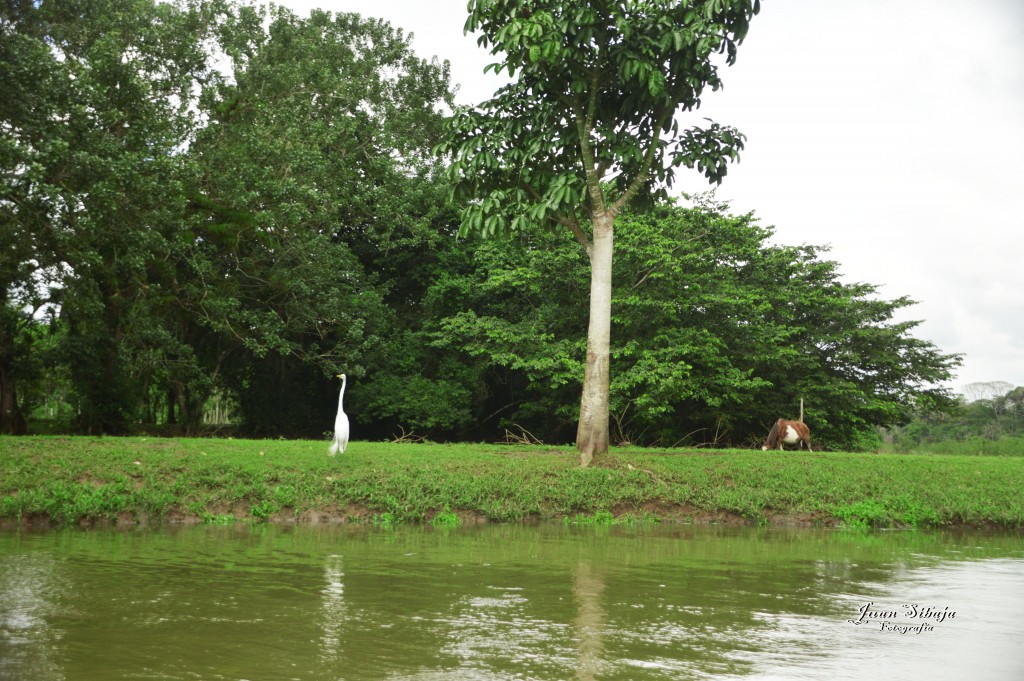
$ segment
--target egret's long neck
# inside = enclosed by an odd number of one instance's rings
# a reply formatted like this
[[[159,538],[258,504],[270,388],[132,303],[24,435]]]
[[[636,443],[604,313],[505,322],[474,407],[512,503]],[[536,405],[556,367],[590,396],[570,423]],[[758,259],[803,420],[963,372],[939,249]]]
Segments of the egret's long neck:
[[[343,400],[346,384],[346,378],[343,378],[342,381],[339,398],[339,412],[342,411],[343,405]]]

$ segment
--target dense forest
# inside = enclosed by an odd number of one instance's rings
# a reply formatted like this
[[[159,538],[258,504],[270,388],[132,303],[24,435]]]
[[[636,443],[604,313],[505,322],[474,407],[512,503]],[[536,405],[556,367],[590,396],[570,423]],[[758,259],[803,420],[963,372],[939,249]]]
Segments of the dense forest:
[[[350,376],[346,402],[356,440],[401,436],[448,440],[573,441],[586,352],[588,277],[580,244],[563,234],[521,230],[500,241],[458,236],[460,206],[450,202],[443,158],[432,153],[454,101],[447,64],[415,55],[404,32],[378,20],[317,11],[306,17],[231,1],[12,0],[0,12],[0,398],[0,432],[23,433],[44,417],[52,428],[92,434],[225,432],[266,437],[321,437],[332,425],[340,371]],[[873,448],[880,427],[900,428],[925,413],[939,420],[959,407],[943,384],[961,360],[912,335],[916,322],[896,321],[911,299],[883,300],[874,284],[842,282],[839,267],[820,246],[777,246],[771,229],[708,196],[659,203],[623,216],[618,227],[613,301],[611,404],[614,444],[750,446],[760,441],[778,416],[795,417],[802,398],[817,442],[828,448]]]

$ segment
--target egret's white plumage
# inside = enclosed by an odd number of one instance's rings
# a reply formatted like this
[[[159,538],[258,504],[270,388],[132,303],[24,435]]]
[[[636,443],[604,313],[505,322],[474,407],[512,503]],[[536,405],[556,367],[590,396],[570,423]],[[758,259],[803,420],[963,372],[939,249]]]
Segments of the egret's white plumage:
[[[349,438],[349,421],[347,416],[343,410],[343,401],[346,384],[346,374],[339,374],[338,377],[342,380],[339,398],[338,410],[335,423],[334,438],[329,449],[329,454],[333,456],[339,453],[343,453],[347,446]]]

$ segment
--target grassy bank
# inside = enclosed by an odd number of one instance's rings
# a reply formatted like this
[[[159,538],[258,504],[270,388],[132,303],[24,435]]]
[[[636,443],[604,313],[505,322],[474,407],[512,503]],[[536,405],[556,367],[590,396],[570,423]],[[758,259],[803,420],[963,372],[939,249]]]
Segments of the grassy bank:
[[[427,522],[435,524],[486,521],[642,522],[646,521],[733,522],[869,526],[971,526],[1024,528],[1024,459],[1000,457],[688,450],[677,451],[617,449],[597,466],[581,470],[571,448],[373,443],[355,442],[343,456],[328,458],[326,442],[132,438],[0,437],[0,519],[6,527],[42,523],[69,525],[97,522],[119,523],[272,521],[279,522]]]

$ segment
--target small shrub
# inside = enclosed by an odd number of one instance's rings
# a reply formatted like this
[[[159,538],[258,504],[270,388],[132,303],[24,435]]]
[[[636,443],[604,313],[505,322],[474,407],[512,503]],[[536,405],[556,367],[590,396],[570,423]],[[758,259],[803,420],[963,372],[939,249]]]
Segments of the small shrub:
[[[267,520],[280,509],[271,501],[263,501],[252,506],[250,510],[252,516],[259,520]]]
[[[889,514],[884,506],[873,500],[863,500],[847,506],[834,509],[833,514],[842,521],[844,526],[856,528],[863,528],[884,525]]]
[[[430,524],[435,527],[451,527],[458,526],[461,522],[457,514],[456,514],[446,507],[444,511],[440,511],[430,520]]]
[[[281,507],[292,507],[296,506],[298,496],[295,487],[288,485],[278,485],[274,491],[274,498],[277,504]]]
[[[566,524],[578,525],[582,526],[587,525],[602,525],[606,526],[616,524],[616,520],[613,514],[607,510],[595,511],[594,515],[578,514],[571,519],[567,516],[565,520]]]

